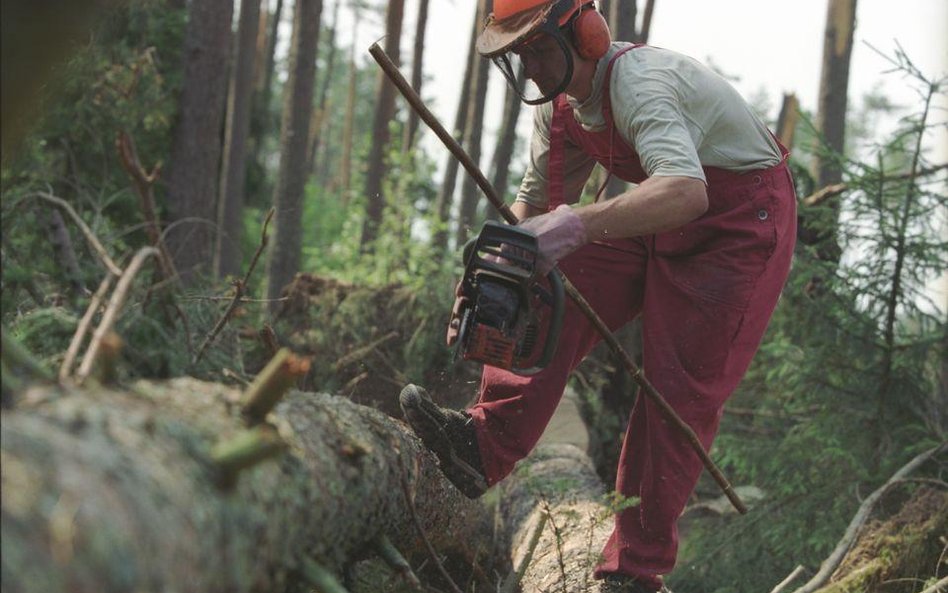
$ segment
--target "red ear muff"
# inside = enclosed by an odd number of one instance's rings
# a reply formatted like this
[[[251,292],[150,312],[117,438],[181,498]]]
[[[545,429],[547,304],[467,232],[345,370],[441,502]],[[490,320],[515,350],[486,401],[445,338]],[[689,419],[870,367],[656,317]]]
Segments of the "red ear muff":
[[[607,22],[599,11],[592,7],[581,9],[580,13],[572,23],[573,37],[575,47],[579,55],[586,59],[597,60],[606,54],[611,43],[611,36]]]

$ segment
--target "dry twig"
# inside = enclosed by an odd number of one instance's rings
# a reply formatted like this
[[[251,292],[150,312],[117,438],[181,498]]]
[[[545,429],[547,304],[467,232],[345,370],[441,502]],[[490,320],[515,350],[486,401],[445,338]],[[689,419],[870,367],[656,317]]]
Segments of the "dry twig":
[[[64,200],[54,195],[50,192],[38,192],[34,195],[41,199],[57,206],[66,212],[79,227],[89,244],[97,254],[109,272],[116,276],[122,276],[122,271],[114,262],[102,244],[92,231],[73,208]]]
[[[354,350],[340,358],[334,365],[334,372],[337,373],[355,362],[359,361],[369,354],[376,350],[381,346],[399,337],[398,331],[393,331],[363,347]]]
[[[150,173],[146,173],[139,159],[134,141],[130,135],[123,130],[118,133],[115,143],[123,167],[129,176],[142,202],[142,208],[146,223],[145,230],[151,244],[159,250],[159,266],[164,279],[176,278],[177,274],[172,259],[162,236],[155,205],[153,186],[157,180],[161,170],[161,162],[155,165]]]
[[[267,214],[262,227],[260,244],[243,279],[234,281],[235,292],[232,300],[221,317],[206,337],[192,361],[192,365],[197,364],[203,356],[205,352],[230,319],[237,307],[241,302],[251,275],[258,261],[268,242],[268,227],[275,210],[271,208]]]
[[[112,273],[108,273],[102,281],[91,299],[87,309],[76,330],[72,338],[61,365],[59,371],[58,377],[60,382],[67,380],[71,372],[80,348],[91,325],[92,320],[99,308],[115,277]]]
[[[118,316],[130,290],[132,282],[147,258],[158,254],[158,250],[152,247],[144,247],[137,252],[124,272],[121,272],[120,277],[106,310],[103,315],[99,325],[96,329],[79,369],[76,374],[76,379],[80,383],[88,377],[94,366],[103,339],[111,330]]]

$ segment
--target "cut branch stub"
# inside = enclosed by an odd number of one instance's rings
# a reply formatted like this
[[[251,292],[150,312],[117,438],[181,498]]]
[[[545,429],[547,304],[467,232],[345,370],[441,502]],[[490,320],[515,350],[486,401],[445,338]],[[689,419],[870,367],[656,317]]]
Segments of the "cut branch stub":
[[[245,393],[241,412],[248,426],[252,426],[263,421],[268,413],[276,406],[289,389],[293,387],[299,378],[306,375],[309,370],[310,362],[307,358],[294,355],[288,349],[284,348],[277,352],[267,365],[256,377]]]
[[[217,473],[218,484],[224,488],[232,487],[241,471],[252,467],[261,462],[281,454],[286,447],[276,430],[269,426],[259,426],[243,432],[236,436],[215,446],[211,454]]]

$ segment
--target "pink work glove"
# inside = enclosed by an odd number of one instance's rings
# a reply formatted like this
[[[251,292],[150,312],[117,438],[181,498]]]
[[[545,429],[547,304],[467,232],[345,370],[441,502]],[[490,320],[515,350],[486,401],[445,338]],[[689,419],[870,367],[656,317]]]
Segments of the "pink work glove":
[[[559,260],[589,242],[584,224],[570,206],[563,204],[552,211],[544,214],[522,220],[517,225],[536,234],[538,241],[538,275],[546,276]]]

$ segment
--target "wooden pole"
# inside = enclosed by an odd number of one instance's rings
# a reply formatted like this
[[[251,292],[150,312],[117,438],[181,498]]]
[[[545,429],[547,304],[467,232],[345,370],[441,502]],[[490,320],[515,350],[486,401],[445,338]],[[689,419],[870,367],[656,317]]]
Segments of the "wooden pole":
[[[701,461],[739,513],[745,514],[748,510],[729,482],[704,449],[693,429],[683,421],[650,382],[588,302],[562,272],[557,269],[566,293],[586,316],[620,360],[644,393],[689,442]],[[472,177],[490,202],[500,213],[506,222],[515,225],[518,221],[516,216],[497,194],[492,186],[470,157],[427,108],[380,46],[376,42],[370,47],[369,52],[406,100],[458,160]]]

